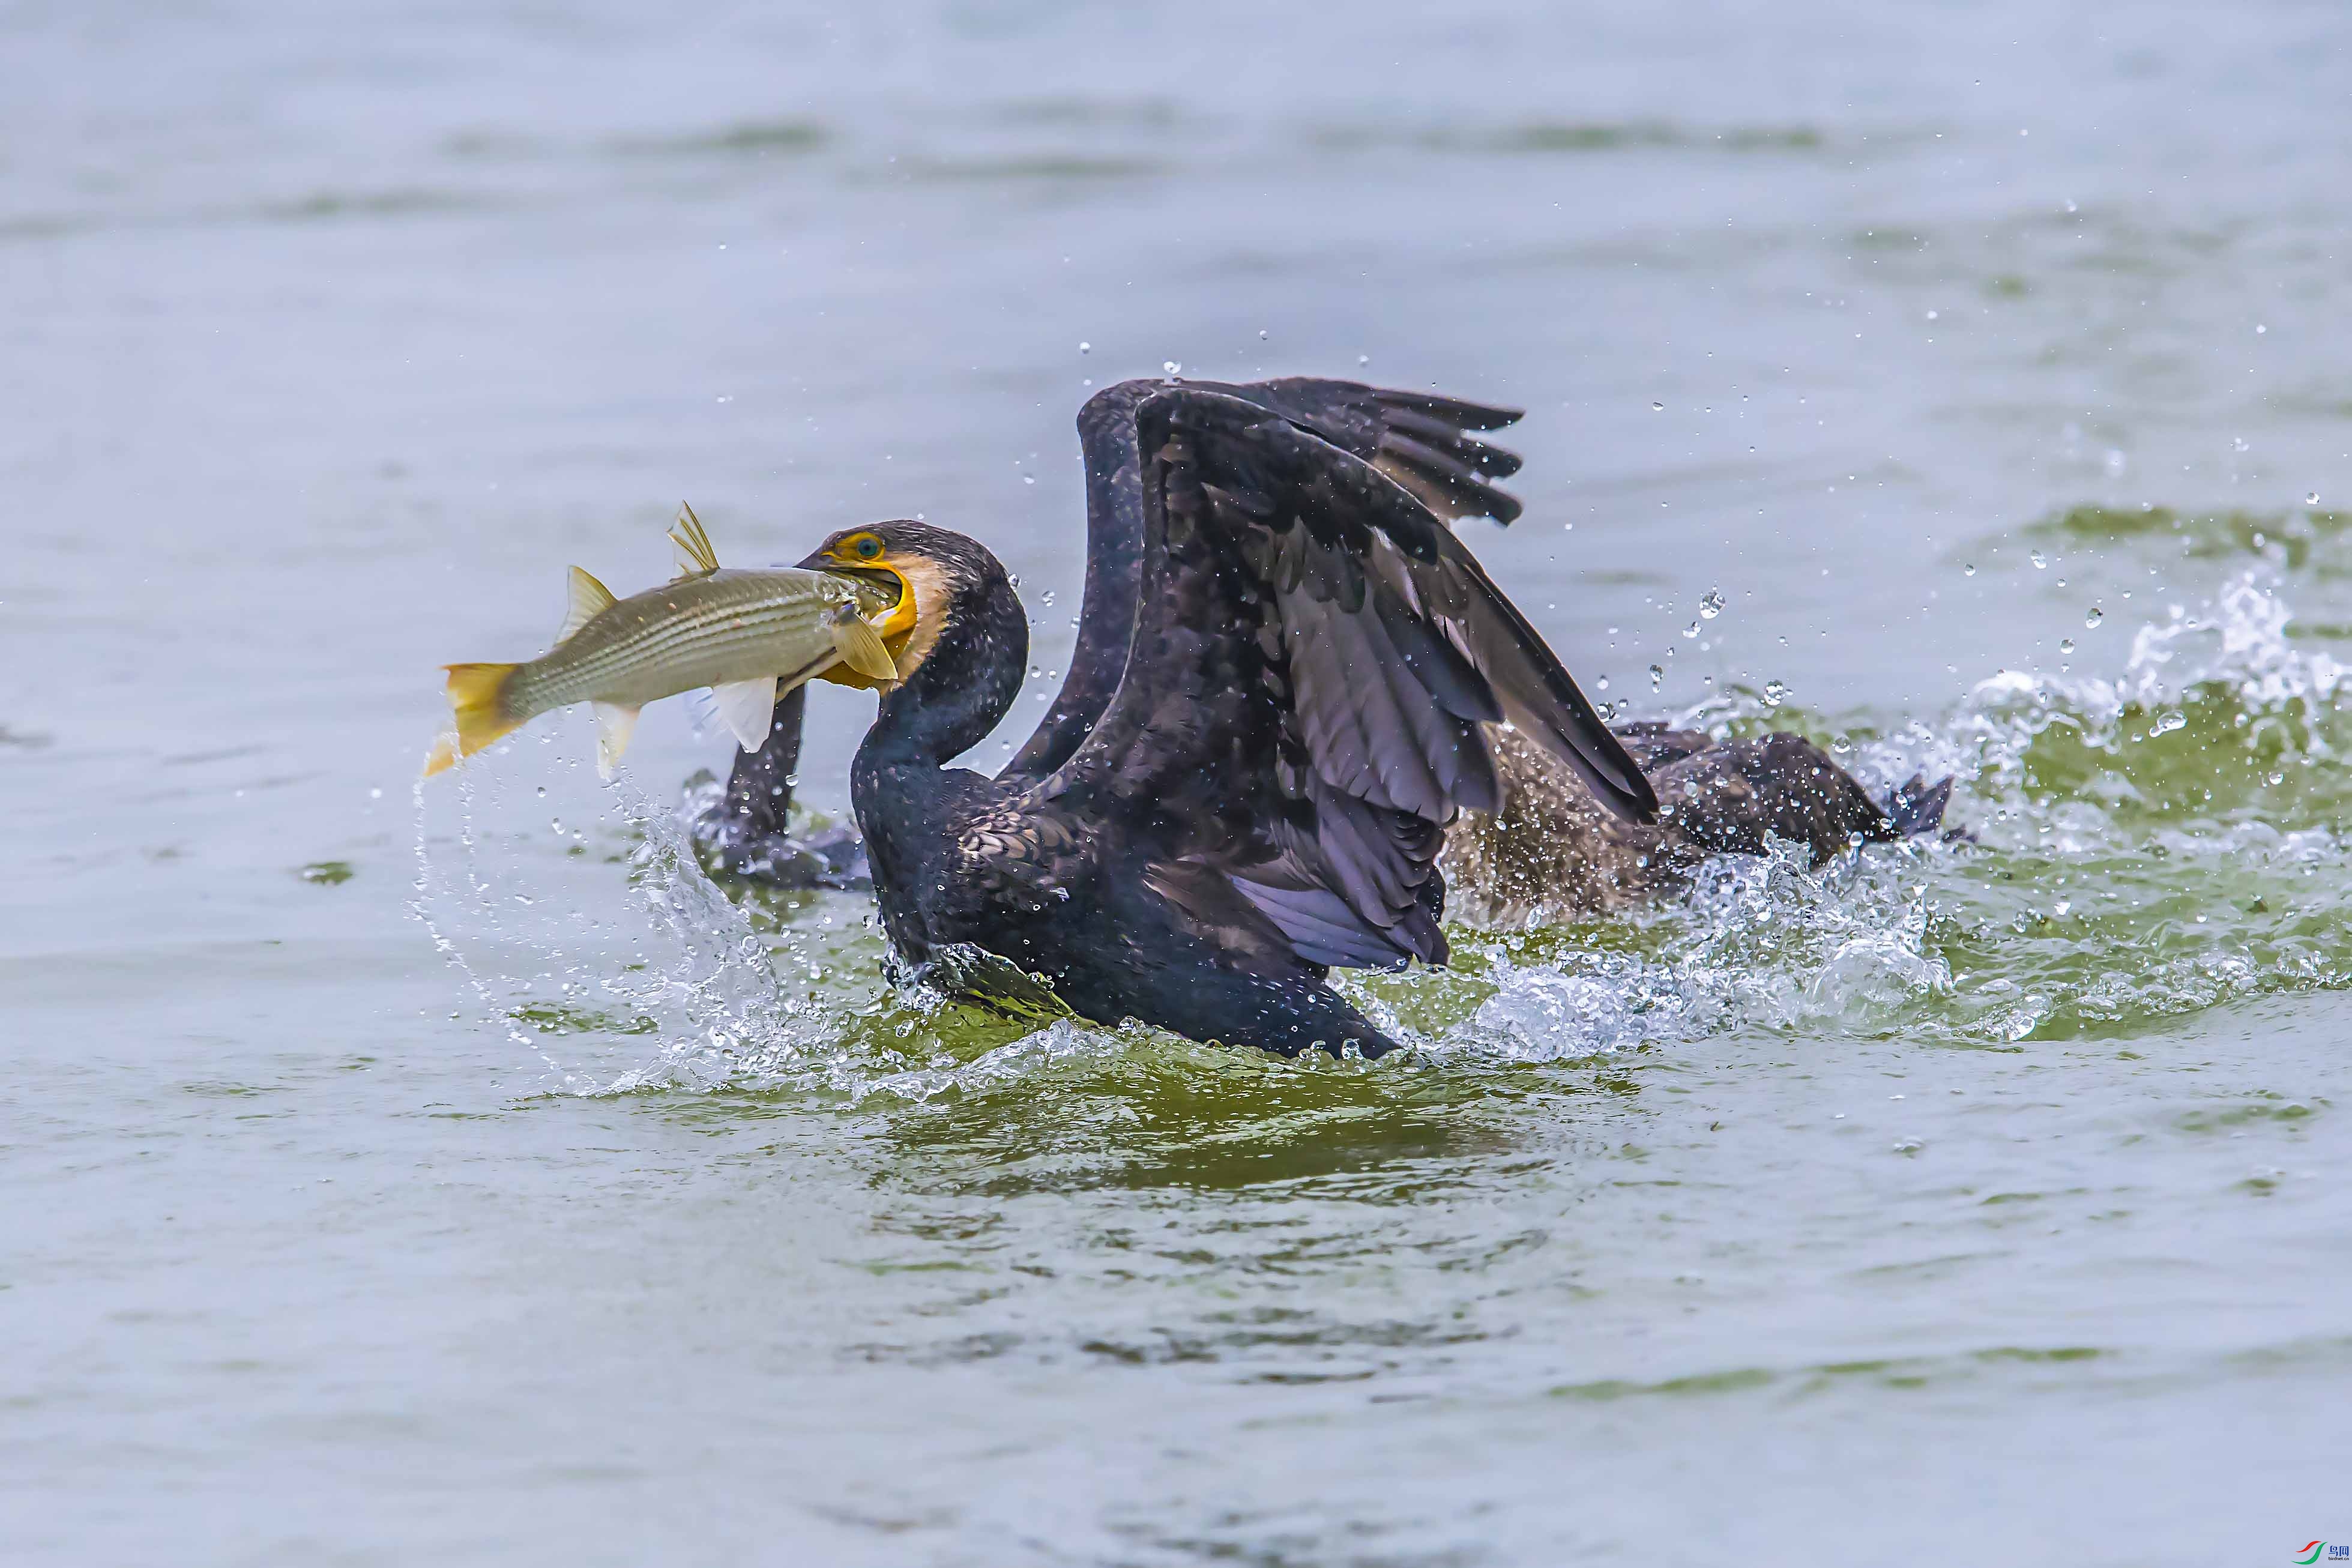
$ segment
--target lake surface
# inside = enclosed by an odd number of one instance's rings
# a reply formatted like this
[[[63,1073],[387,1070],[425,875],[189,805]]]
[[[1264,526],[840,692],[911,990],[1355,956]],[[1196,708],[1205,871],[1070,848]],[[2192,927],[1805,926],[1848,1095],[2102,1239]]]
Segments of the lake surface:
[[[676,21],[641,5],[28,3],[0,13],[0,1028],[12,1083],[0,1116],[0,1553],[18,1563],[2284,1563],[2305,1541],[2352,1537],[2352,16],[2336,5],[1351,6],[718,8]],[[1022,576],[1040,668],[982,765],[1027,731],[1068,654],[1083,557],[1073,415],[1089,387],[1173,364],[1203,375],[1332,373],[1525,405],[1521,522],[1465,533],[1589,686],[1632,715],[1806,730],[1876,785],[1949,771],[1977,844],[1713,868],[1689,899],[1635,921],[1458,936],[1459,970],[1349,984],[1421,1047],[1376,1065],[1251,1059],[1132,1030],[1016,1026],[887,993],[863,896],[725,899],[681,848],[681,786],[729,752],[666,703],[610,788],[573,713],[418,794],[445,660],[527,657],[555,627],[568,562],[630,591],[667,573],[661,529],[690,500],[731,562],[792,559],[835,526],[913,512],[982,537]],[[823,690],[802,789],[835,814],[870,700]]]

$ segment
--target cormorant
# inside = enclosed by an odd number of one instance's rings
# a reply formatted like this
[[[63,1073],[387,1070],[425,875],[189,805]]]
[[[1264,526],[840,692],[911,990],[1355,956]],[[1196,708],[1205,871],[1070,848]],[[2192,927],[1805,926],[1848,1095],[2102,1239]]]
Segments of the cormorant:
[[[961,534],[905,520],[838,531],[800,564],[871,578],[896,589],[898,607],[879,623],[899,668],[852,764],[852,796],[893,957],[940,988],[986,997],[1042,984],[1079,1015],[1106,1023],[1131,1017],[1191,1037],[1291,1054],[1318,1046],[1379,1055],[1393,1044],[1325,982],[1329,967],[1444,963],[1444,831],[1463,808],[1496,811],[1503,796],[1490,737],[1503,724],[1574,774],[1605,807],[1636,823],[1655,816],[1653,788],[1534,631],[1417,491],[1438,492],[1484,450],[1465,430],[1496,415],[1442,399],[1382,392],[1368,462],[1275,403],[1193,384],[1141,387],[1129,401],[1114,507],[1138,506],[1140,522],[1089,560],[1089,611],[1106,591],[1132,602],[1124,653],[1108,679],[1100,616],[1048,719],[1006,773],[993,779],[947,765],[992,731],[1016,699],[1027,663],[1028,621],[996,557]],[[1412,430],[1394,479],[1379,466],[1382,429]]]
[[[1705,734],[1637,721],[1614,728],[1665,807],[1656,823],[1632,823],[1600,806],[1573,773],[1509,731],[1488,738],[1506,797],[1499,813],[1468,809],[1448,828],[1441,863],[1455,896],[1454,912],[1480,923],[1603,912],[1671,890],[1708,854],[1764,852],[1769,837],[1807,844],[1818,859],[1861,841],[1884,841],[1936,829],[1951,785],[1911,780],[1881,805],[1817,746],[1790,732],[1718,742]],[[1493,484],[1520,468],[1518,457],[1479,437],[1520,417],[1512,410],[1330,380],[1294,378],[1244,384],[1181,384],[1252,405],[1379,468],[1444,520],[1484,515],[1507,525],[1521,505]],[[1140,581],[1145,507],[1138,411],[1170,384],[1145,380],[1118,384],[1090,397],[1077,416],[1088,489],[1088,550],[1084,607],[1069,675],[1048,714],[1002,776],[1037,778],[1062,763],[1106,707],[1123,673]],[[759,752],[739,753],[725,795],[696,826],[725,873],[782,885],[863,885],[867,871],[856,835],[838,826],[800,839],[785,825],[803,736],[805,689],[796,689],[779,702],[770,740]]]

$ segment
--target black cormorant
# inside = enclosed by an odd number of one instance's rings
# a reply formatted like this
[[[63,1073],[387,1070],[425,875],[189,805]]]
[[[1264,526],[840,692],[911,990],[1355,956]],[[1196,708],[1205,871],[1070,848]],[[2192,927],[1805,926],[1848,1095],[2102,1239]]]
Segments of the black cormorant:
[[[1665,807],[1660,821],[1636,824],[1601,807],[1571,772],[1509,731],[1488,738],[1506,795],[1499,813],[1468,809],[1448,829],[1442,861],[1458,913],[1481,923],[1602,912],[1673,889],[1710,853],[1762,853],[1771,837],[1807,845],[1819,858],[1860,840],[1881,841],[1935,829],[1951,785],[1914,780],[1880,805],[1819,748],[1790,732],[1726,741],[1643,721],[1615,728]],[[1337,381],[1295,378],[1236,385],[1193,382],[1182,385],[1249,404],[1380,469],[1445,520],[1484,515],[1508,524],[1521,506],[1492,483],[1517,471],[1520,459],[1479,437],[1519,418],[1513,410]],[[1062,763],[1106,707],[1124,670],[1140,579],[1146,512],[1138,411],[1170,384],[1131,380],[1094,395],[1078,415],[1089,506],[1085,604],[1069,676],[1045,718],[1002,776],[1036,779]],[[758,752],[739,754],[725,795],[696,826],[725,873],[786,885],[860,885],[866,871],[856,837],[841,826],[797,839],[785,825],[803,734],[805,690],[798,688],[779,702],[770,741]]]
[[[891,521],[837,532],[801,564],[875,578],[896,588],[898,608],[880,624],[900,668],[852,765],[852,796],[886,930],[897,962],[943,988],[983,997],[1040,983],[1076,1013],[1104,1023],[1131,1017],[1191,1037],[1290,1054],[1317,1046],[1378,1055],[1393,1044],[1324,982],[1329,968],[1445,961],[1439,850],[1460,810],[1496,811],[1504,796],[1490,737],[1506,724],[1628,821],[1654,816],[1652,786],[1534,631],[1423,498],[1481,450],[1463,427],[1497,416],[1440,399],[1378,393],[1391,426],[1416,430],[1395,478],[1276,405],[1195,384],[1138,388],[1112,502],[1141,512],[1118,542],[1133,560],[1089,560],[1089,612],[1098,599],[1097,568],[1115,572],[1133,621],[1111,679],[1085,634],[1062,700],[1008,772],[995,779],[947,765],[992,731],[1016,699],[1027,663],[1028,623],[1001,563],[972,540],[919,521]]]

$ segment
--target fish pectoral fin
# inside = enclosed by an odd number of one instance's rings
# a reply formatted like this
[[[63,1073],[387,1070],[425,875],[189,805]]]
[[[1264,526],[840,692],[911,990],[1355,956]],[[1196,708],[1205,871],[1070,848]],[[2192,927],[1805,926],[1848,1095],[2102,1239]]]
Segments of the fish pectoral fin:
[[[719,571],[719,563],[707,531],[688,504],[682,503],[679,514],[667,536],[675,547],[678,579]]]
[[[745,752],[757,752],[766,740],[772,729],[778,681],[773,676],[713,686],[709,689],[719,717]]]
[[[850,606],[845,605],[829,618],[828,626],[843,662],[857,673],[877,681],[896,682],[899,673],[879,633]]]
[[[609,781],[628,747],[641,710],[639,707],[603,701],[593,703],[598,735],[598,766],[600,776]]]
[[[567,611],[555,638],[558,645],[570,638],[598,614],[616,602],[615,597],[600,581],[583,569],[574,565],[569,569]]]

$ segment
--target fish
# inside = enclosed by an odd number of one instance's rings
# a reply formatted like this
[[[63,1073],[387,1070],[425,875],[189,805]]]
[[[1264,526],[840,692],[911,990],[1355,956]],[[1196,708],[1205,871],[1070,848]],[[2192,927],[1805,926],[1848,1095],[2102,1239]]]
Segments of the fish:
[[[428,753],[423,772],[429,778],[494,744],[541,713],[583,701],[593,703],[597,723],[599,774],[610,778],[629,744],[640,710],[650,701],[708,686],[721,721],[746,752],[766,740],[778,695],[843,665],[871,682],[894,683],[899,672],[870,617],[897,608],[895,592],[870,579],[802,568],[721,569],[703,524],[685,505],[669,533],[680,569],[671,583],[622,600],[578,565],[570,568],[568,610],[550,651],[524,663],[468,662],[444,666],[453,724]]]

